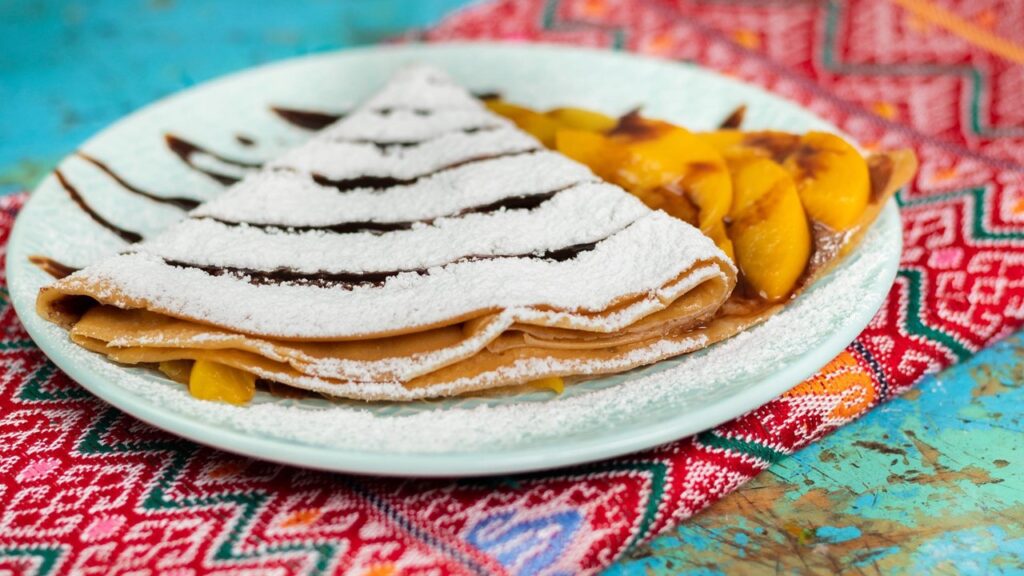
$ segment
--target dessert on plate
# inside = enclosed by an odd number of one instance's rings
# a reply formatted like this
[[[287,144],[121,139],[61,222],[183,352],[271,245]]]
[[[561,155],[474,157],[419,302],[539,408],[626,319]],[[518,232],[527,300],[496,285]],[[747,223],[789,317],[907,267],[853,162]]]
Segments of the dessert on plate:
[[[398,401],[537,386],[559,389],[564,381],[620,372],[706,347],[769,317],[849,251],[891,194],[913,174],[913,158],[901,153],[865,158],[838,137],[815,133],[803,136],[729,129],[701,134],[632,113],[617,119],[574,107],[540,113],[497,99],[480,101],[435,68],[406,67],[359,108],[200,206],[165,232],[43,287],[36,302],[39,315],[66,328],[74,343],[124,364],[153,364],[200,397],[242,403],[251,398],[257,379],[337,397]]]

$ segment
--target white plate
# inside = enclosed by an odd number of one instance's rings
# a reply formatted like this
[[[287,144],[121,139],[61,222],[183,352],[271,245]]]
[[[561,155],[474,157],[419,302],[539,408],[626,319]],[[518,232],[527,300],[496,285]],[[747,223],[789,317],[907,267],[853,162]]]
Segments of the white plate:
[[[52,175],[41,184],[18,218],[8,251],[8,276],[14,305],[32,337],[57,365],[94,394],[146,422],[197,442],[258,458],[328,470],[407,476],[455,476],[520,472],[582,463],[644,449],[708,429],[763,404],[813,374],[849,344],[877,311],[894,280],[902,244],[896,204],[888,205],[854,256],[765,324],[699,353],[630,372],[573,386],[560,396],[542,392],[503,398],[477,398],[398,404],[286,400],[259,393],[251,406],[237,407],[192,399],[184,388],[152,370],[119,366],[70,343],[64,331],[41,320],[34,312],[35,294],[49,278],[26,260],[30,254],[43,254],[78,267],[121,250],[125,242],[84,215]],[[745,127],[839,131],[807,111],[763,91],[697,67],[615,53],[537,45],[447,44],[350,50],[266,66],[196,87],[131,115],[87,142],[82,149],[110,164],[127,182],[165,195],[211,198],[223,188],[170,153],[162,136],[169,131],[229,156],[256,159],[268,158],[310,136],[270,111],[270,106],[344,111],[380,86],[397,66],[416,61],[440,65],[473,91],[501,91],[510,101],[540,107],[575,105],[618,114],[642,104],[646,114],[708,130],[741,103],[749,106]],[[93,166],[73,156],[62,161],[60,170],[102,216],[121,226],[150,236],[181,217],[183,212],[130,193]],[[237,136],[252,138],[257,144],[245,147]]]

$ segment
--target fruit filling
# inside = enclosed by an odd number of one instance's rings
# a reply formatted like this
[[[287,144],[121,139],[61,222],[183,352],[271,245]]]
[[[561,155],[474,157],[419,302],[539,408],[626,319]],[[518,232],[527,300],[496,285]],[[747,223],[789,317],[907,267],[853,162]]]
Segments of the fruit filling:
[[[872,178],[868,160],[853,146],[835,134],[820,132],[797,134],[775,131],[743,131],[733,127],[707,132],[692,132],[664,121],[647,118],[634,111],[616,119],[600,113],[578,108],[558,108],[542,113],[492,97],[486,101],[488,108],[512,121],[554,149],[590,167],[599,176],[626,189],[654,209],[660,209],[699,228],[735,262],[740,272],[740,296],[775,304],[789,299],[804,286],[814,270],[814,253],[837,238],[846,243],[863,223],[872,193]],[[743,118],[729,119],[728,126],[736,126]]]
[[[255,396],[256,376],[250,373],[221,363],[203,360],[197,360],[192,365],[188,381],[189,391],[192,396],[200,399],[226,402],[237,405],[245,405]]]

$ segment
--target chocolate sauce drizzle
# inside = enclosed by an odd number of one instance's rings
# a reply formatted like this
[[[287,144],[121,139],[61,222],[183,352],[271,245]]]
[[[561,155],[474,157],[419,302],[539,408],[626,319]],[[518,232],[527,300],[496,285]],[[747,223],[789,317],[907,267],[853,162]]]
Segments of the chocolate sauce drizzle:
[[[320,130],[346,116],[346,114],[288,108],[272,106],[271,110],[288,123],[301,128],[313,131]],[[382,149],[390,147],[413,147],[424,143],[429,140],[409,141],[397,141],[393,142],[376,140],[361,139],[345,141],[357,144],[370,144]],[[486,127],[473,127],[462,129],[461,132],[468,134],[501,128],[501,126],[488,126]],[[435,111],[428,109],[404,109],[421,116],[426,116],[431,114]],[[400,108],[383,108],[372,112],[385,116],[393,113]]]
[[[741,127],[743,123],[747,109],[746,105],[740,105],[718,125],[720,129],[737,129]]]
[[[164,138],[169,149],[187,165],[193,169],[207,175],[225,186],[233,184],[241,179],[236,176],[228,175],[198,166],[192,159],[195,154],[205,154],[225,164],[247,169],[257,169],[263,166],[263,162],[242,160],[225,156],[193,143],[173,134],[167,133]]]
[[[440,137],[455,133],[470,134],[499,130],[505,126],[495,125],[491,126],[470,127],[443,133],[437,136],[422,140],[410,141],[392,141],[363,139],[341,140],[339,142],[354,144],[372,145],[383,151],[392,148],[407,148],[416,147],[430,142]]]
[[[164,138],[169,150],[191,168],[226,186],[239,182],[239,177],[204,168],[196,164],[192,158],[197,154],[205,154],[223,163],[245,169],[259,169],[263,162],[236,159],[210,150],[169,132]],[[322,175],[312,175],[317,183],[346,191],[362,188],[382,189],[416,182],[441,172],[469,164],[503,157],[538,152],[540,148],[522,151],[474,157],[451,164],[430,173],[407,179],[391,177],[367,176],[346,179],[332,180]],[[77,155],[104,173],[127,191],[156,202],[171,205],[186,211],[196,208],[201,202],[190,198],[160,196],[127,181],[104,162],[79,150]],[[307,130],[319,130],[343,118],[346,114],[272,106],[271,110],[288,123]],[[142,234],[117,226],[96,212],[59,169],[53,173],[75,203],[93,220],[128,242],[133,243],[143,240]],[[328,226],[282,228],[289,230],[324,230],[339,233],[372,232],[385,232],[408,229],[419,223],[431,224],[432,220],[389,223],[365,222],[351,222]],[[557,190],[546,194],[510,197],[494,203],[464,210],[451,216],[459,216],[471,213],[487,213],[505,209],[533,209],[562,190]],[[428,141],[396,141],[354,140],[349,142],[374,145],[381,149],[414,147]],[[52,260],[45,268],[42,260],[32,261],[52,274],[71,269]],[[500,126],[467,127],[460,132],[468,134],[501,128]],[[236,141],[245,146],[252,146],[256,142],[248,136],[235,134]],[[421,116],[431,115],[434,111],[429,109],[400,108]],[[400,109],[392,106],[373,111],[386,116]],[[498,94],[478,94],[479,99],[496,98]],[[281,228],[277,226],[248,224],[263,228]],[[234,225],[239,223],[218,220],[225,224]]]
[[[319,130],[337,121],[345,116],[345,114],[337,113],[329,113],[320,111],[304,110],[272,106],[271,110],[281,118],[290,124],[303,129],[314,131]]]
[[[275,224],[236,222],[215,217],[201,216],[196,219],[209,219],[228,226],[243,226],[266,230],[275,230],[283,232],[297,232],[320,231],[342,234],[362,233],[368,232],[377,234],[411,229],[417,225],[430,225],[443,218],[457,218],[472,214],[487,214],[505,210],[531,210],[537,208],[559,193],[584,183],[579,182],[551,191],[538,194],[510,196],[494,202],[463,209],[455,213],[428,219],[391,222],[356,221],[325,225],[309,225],[291,226]]]
[[[391,115],[397,111],[406,111],[418,116],[429,116],[435,113],[435,110],[431,109],[418,108],[396,107],[386,107],[377,109],[370,110],[370,112],[385,116]]]
[[[428,173],[409,178],[400,178],[389,176],[363,176],[341,179],[332,179],[320,174],[313,174],[312,178],[318,184],[335,188],[342,192],[368,188],[373,189],[384,189],[404,185],[411,185],[423,179],[436,175],[440,173],[467,165],[501,158],[535,153],[541,151],[543,148],[531,148],[525,150],[495,154],[490,154],[477,156],[458,161]]]
[[[179,197],[163,197],[144,190],[135,185],[128,182],[115,172],[105,163],[86,153],[78,150],[75,155],[88,162],[106,174],[113,180],[125,189],[133,193],[144,197],[156,202],[172,205],[183,210],[190,210],[198,206],[200,202],[194,199]]]
[[[267,271],[248,268],[204,265],[193,264],[176,260],[165,260],[166,264],[176,267],[201,270],[212,276],[221,276],[230,275],[256,285],[291,285],[349,289],[359,286],[371,286],[380,287],[389,279],[404,273],[413,273],[421,276],[429,274],[430,269],[424,268],[361,273],[349,272],[324,272],[308,273],[286,268],[278,268]],[[580,254],[594,249],[599,242],[589,242],[537,253],[510,255],[467,256],[453,261],[443,266],[487,260],[527,258],[563,262],[574,258]]]
[[[54,171],[54,174],[61,185],[68,193],[72,200],[90,217],[97,223],[120,237],[127,242],[132,243],[143,240],[143,236],[139,233],[124,229],[114,224],[100,215],[86,202],[79,192],[65,177],[59,169]]]
[[[35,265],[43,271],[56,279],[61,279],[72,274],[81,269],[70,266],[53,259],[46,256],[33,254],[28,257],[29,262]]]
[[[300,128],[313,131],[320,130],[345,117],[347,113],[335,113],[320,111],[271,106],[271,111],[288,123]],[[385,116],[389,115],[398,110],[407,110],[414,114],[422,116],[432,115],[434,111],[430,109],[387,107],[370,111]]]

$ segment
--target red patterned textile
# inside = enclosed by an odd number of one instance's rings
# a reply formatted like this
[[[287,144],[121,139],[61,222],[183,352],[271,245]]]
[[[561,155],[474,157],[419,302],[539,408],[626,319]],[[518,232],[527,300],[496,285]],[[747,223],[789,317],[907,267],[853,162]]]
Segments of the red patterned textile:
[[[528,476],[461,481],[405,481],[324,474],[249,460],[191,444],[144,425],[91,397],[53,367],[23,331],[5,295],[0,300],[0,571],[47,574],[348,573],[352,574],[449,573],[575,574],[593,572],[615,561],[625,550],[698,512],[772,464],[951,363],[959,361],[1024,324],[1024,104],[1024,4],[994,1],[869,0],[753,3],[736,0],[497,0],[459,12],[425,35],[428,40],[495,38],[573,43],[687,60],[752,82],[804,105],[843,128],[869,148],[913,147],[921,159],[921,171],[901,197],[905,249],[897,282],[867,331],[819,374],[778,399],[717,429],[647,452],[578,468]],[[23,196],[0,199],[0,242],[5,242]]]

